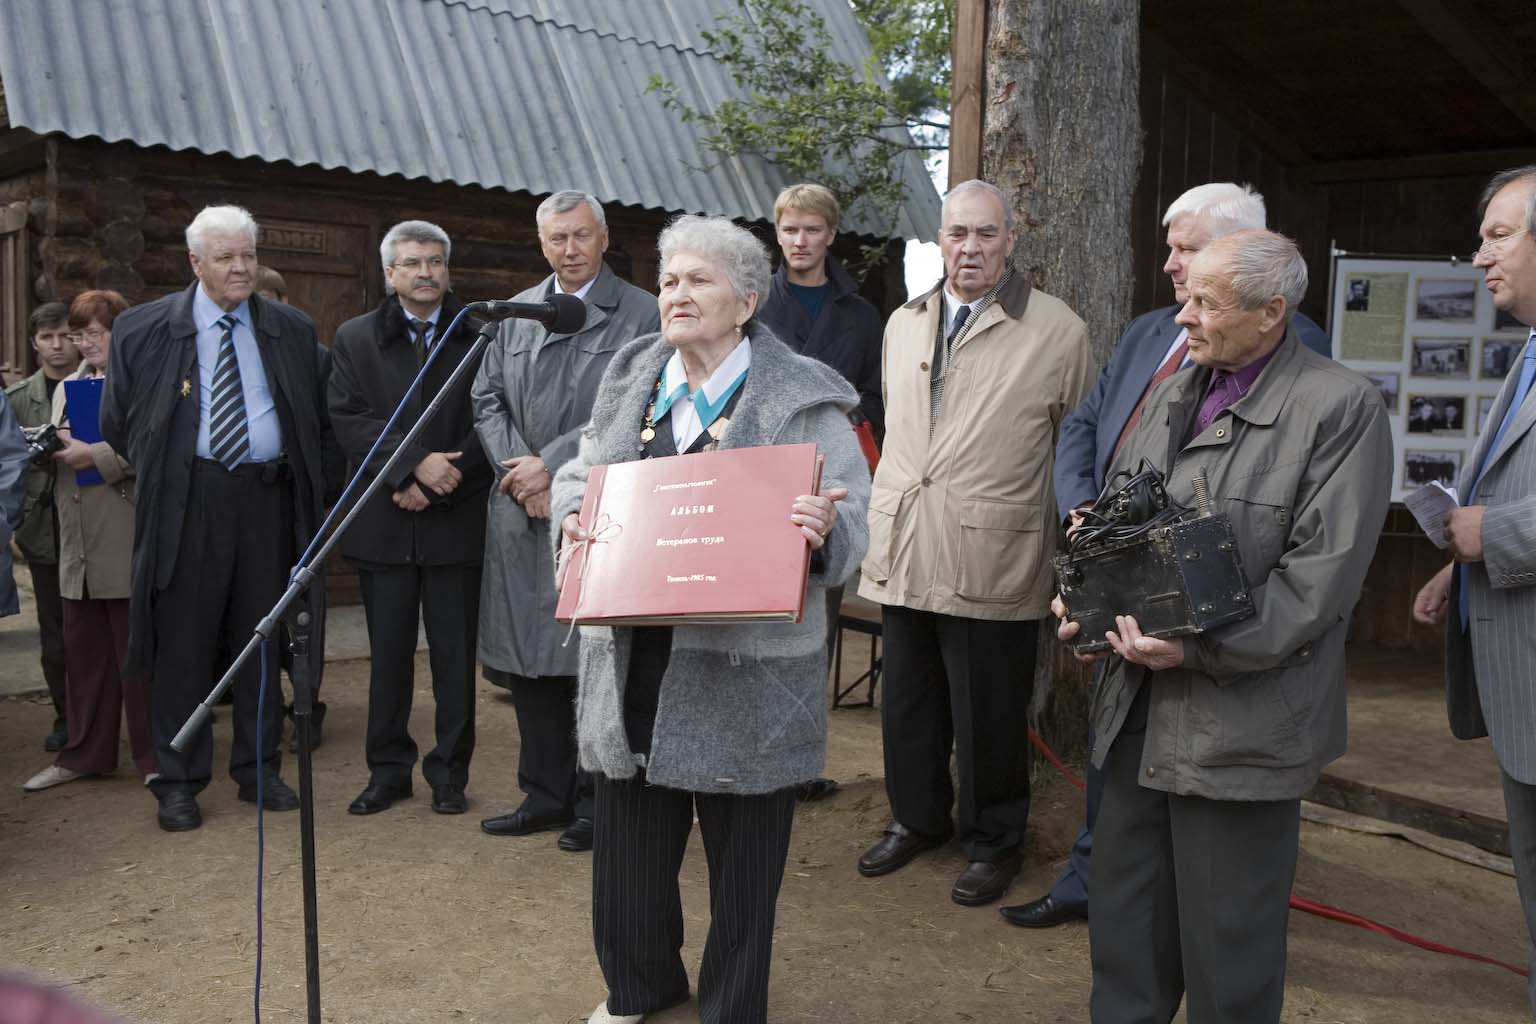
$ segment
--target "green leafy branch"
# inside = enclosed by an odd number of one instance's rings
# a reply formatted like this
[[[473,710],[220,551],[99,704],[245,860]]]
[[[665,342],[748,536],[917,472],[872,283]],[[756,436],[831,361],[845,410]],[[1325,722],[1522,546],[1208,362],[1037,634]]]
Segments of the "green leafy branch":
[[[677,84],[652,74],[648,88],[685,122],[704,126],[703,147],[715,160],[700,170],[711,170],[742,153],[760,156],[800,179],[819,181],[838,195],[846,211],[863,213],[871,223],[888,224],[891,235],[907,191],[902,172],[906,152],[932,153],[947,148],[947,125],[934,114],[948,108],[949,0],[854,0],[856,14],[865,20],[874,51],[868,66],[857,68],[831,57],[833,42],[824,19],[800,0],[738,0],[740,11],[720,18],[718,29],[703,34],[708,46],[736,83],[741,95],[706,111],[690,104]],[[891,86],[880,81],[880,68],[893,71]]]

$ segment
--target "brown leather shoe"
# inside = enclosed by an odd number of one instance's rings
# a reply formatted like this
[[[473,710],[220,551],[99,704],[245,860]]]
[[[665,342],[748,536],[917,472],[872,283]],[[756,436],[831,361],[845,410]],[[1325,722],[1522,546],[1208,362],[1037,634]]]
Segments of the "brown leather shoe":
[[[963,906],[980,906],[993,902],[1003,896],[1021,866],[1021,856],[1016,851],[1002,855],[996,862],[972,861],[956,880],[951,893],[953,901]]]
[[[864,853],[858,860],[858,872],[867,877],[876,877],[895,871],[904,866],[922,852],[943,845],[949,836],[930,836],[911,830],[896,821],[886,829],[881,839]]]

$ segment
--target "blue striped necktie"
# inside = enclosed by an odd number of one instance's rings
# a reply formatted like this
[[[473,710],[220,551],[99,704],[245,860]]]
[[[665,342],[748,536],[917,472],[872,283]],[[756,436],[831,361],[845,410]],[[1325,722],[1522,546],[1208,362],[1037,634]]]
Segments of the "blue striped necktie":
[[[249,455],[248,424],[241,379],[234,342],[234,328],[238,320],[232,315],[226,315],[217,322],[223,329],[214,371],[209,419],[209,443],[211,456],[227,468],[231,470]]]

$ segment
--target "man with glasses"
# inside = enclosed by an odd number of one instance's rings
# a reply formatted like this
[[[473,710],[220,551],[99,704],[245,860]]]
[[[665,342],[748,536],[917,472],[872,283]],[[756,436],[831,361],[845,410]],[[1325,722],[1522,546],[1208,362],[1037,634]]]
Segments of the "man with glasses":
[[[55,713],[52,729],[43,742],[45,751],[58,752],[68,740],[65,725],[65,669],[62,601],[59,580],[59,545],[54,504],[55,462],[50,459],[29,467],[26,478],[26,495],[22,522],[13,535],[26,560],[33,587],[35,610],[39,627],[42,669]],[[30,334],[40,367],[34,374],[8,387],[4,395],[22,428],[40,427],[50,421],[54,393],[60,382],[75,371],[80,359],[68,327],[68,308],[64,303],[52,302],[38,306],[29,317]]]
[[[1530,679],[1536,670],[1536,636],[1529,627],[1536,618],[1536,434],[1536,402],[1530,398],[1536,374],[1536,332],[1532,330],[1517,371],[1511,367],[1457,486],[1465,505],[1447,514],[1444,532],[1454,559],[1418,592],[1412,610],[1417,621],[1432,625],[1448,621],[1446,665],[1450,727],[1459,739],[1490,737],[1501,771],[1515,872],[1531,941],[1529,999],[1536,1015],[1536,702],[1531,699]],[[1536,323],[1536,164],[1495,174],[1483,191],[1479,204],[1481,245],[1471,258],[1482,271],[1495,308],[1531,328]]]
[[[422,759],[422,773],[431,790],[431,810],[444,814],[464,813],[470,760],[474,746],[474,676],[487,496],[493,475],[475,431],[469,393],[472,372],[460,380],[344,536],[339,549],[357,566],[369,633],[371,661],[366,750],[370,781],[347,809],[357,815],[373,814],[412,794],[412,774],[419,750],[409,732],[418,621],[425,619],[435,702],[435,746]],[[329,393],[330,416],[350,473],[363,472],[360,489],[381,472],[425,407],[442,392],[450,375],[472,347],[479,324],[468,320],[449,330],[462,306],[450,291],[450,239],[440,227],[424,221],[404,221],[389,229],[379,248],[387,295],[379,308],[345,322],[336,333]],[[431,355],[432,363],[400,418],[386,434],[384,427]]]
[[[1190,364],[1188,331],[1174,320],[1189,298],[1188,273],[1195,256],[1212,241],[1238,231],[1266,227],[1266,209],[1263,197],[1250,187],[1228,182],[1202,184],[1186,191],[1171,203],[1163,217],[1169,254],[1163,268],[1173,288],[1175,304],[1145,313],[1130,321],[1089,396],[1062,422],[1054,469],[1057,512],[1070,530],[1082,508],[1092,505],[1103,488],[1109,463],[1140,417],[1141,410],[1155,384]],[[1088,765],[1085,825],[1075,841],[1067,867],[1046,894],[1024,904],[1000,908],[1005,921],[1023,927],[1042,928],[1087,918],[1093,833],[1102,790],[1102,774]],[[1303,314],[1295,313],[1292,320],[1303,345],[1327,358],[1332,352],[1328,335]]]
[[[558,847],[571,853],[592,848],[592,782],[577,766],[574,707],[578,644],[566,644],[567,629],[553,620],[557,599],[550,534],[550,485],[553,472],[576,454],[580,431],[590,417],[597,387],[614,353],[625,344],[660,328],[656,297],[620,279],[602,259],[609,243],[604,211],[593,195],[569,190],[554,193],[537,207],[535,217],[542,253],[553,273],[515,299],[536,303],[559,291],[583,299],[587,313],[583,327],[573,335],[553,335],[536,320],[506,320],[489,348],[473,389],[476,426],[501,479],[489,499],[479,653],[488,680],[511,691],[520,731],[518,782],[526,797],[515,811],[482,820],[482,830],[495,836],[520,836],[561,828]]]

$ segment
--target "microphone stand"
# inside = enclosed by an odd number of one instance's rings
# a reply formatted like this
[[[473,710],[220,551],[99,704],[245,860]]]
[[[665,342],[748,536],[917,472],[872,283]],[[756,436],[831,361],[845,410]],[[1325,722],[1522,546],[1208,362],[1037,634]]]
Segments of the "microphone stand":
[[[380,469],[317,551],[294,570],[287,588],[273,608],[258,622],[251,638],[204,701],[193,711],[170,745],[183,752],[209,720],[213,708],[247,662],[273,636],[280,622],[288,629],[293,663],[290,674],[294,692],[294,715],[298,744],[300,819],[308,1024],[322,1024],[319,983],[319,952],[315,863],[312,763],[309,743],[314,699],[308,664],[312,611],[298,605],[322,571],[326,559],[354,521],[368,500],[382,487],[407,450],[499,329],[499,319],[483,324],[473,344]]]

